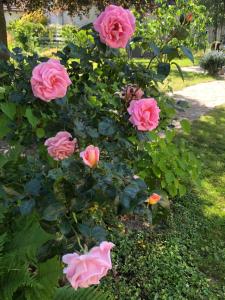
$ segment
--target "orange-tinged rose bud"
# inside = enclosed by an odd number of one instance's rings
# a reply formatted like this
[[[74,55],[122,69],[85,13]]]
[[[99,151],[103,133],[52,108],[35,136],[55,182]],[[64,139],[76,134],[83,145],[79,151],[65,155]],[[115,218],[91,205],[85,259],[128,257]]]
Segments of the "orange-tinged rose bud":
[[[193,20],[193,14],[192,13],[188,13],[186,16],[186,21],[188,22],[192,22]]]
[[[148,205],[153,205],[159,202],[161,198],[161,196],[155,193],[154,193],[145,201],[147,204]]]

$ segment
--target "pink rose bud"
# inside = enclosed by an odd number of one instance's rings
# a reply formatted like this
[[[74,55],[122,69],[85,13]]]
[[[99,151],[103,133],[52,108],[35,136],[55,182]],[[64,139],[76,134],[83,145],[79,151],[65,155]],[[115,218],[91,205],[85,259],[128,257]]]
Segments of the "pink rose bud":
[[[91,168],[92,168],[96,167],[99,161],[100,152],[98,147],[92,146],[94,145],[89,145],[84,151],[80,153],[80,157],[82,158],[84,163]]]
[[[100,15],[94,22],[94,29],[99,33],[101,41],[107,45],[112,48],[125,48],[129,40],[133,34],[135,30],[135,18],[131,11],[127,9],[123,9],[121,6],[109,5]]]
[[[81,288],[86,288],[92,285],[99,284],[102,277],[106,276],[109,269],[112,269],[111,257],[110,256],[110,250],[115,246],[113,243],[104,241],[98,246],[92,248],[88,253],[81,255],[76,253],[68,254],[64,255],[62,259],[64,263],[68,265],[64,270],[64,273],[74,289]]]
[[[136,100],[141,99],[144,94],[144,93],[141,88],[140,88],[136,85],[127,85],[126,87],[122,89],[121,97],[123,100],[124,98],[126,102],[130,102],[132,100]]]
[[[34,96],[46,102],[50,102],[51,100],[64,97],[66,95],[68,86],[72,83],[64,66],[59,63],[61,62],[55,59],[50,59],[46,62],[41,63],[34,68],[32,73],[31,84]]]
[[[129,113],[131,117],[129,119],[132,124],[137,127],[138,130],[143,131],[151,131],[157,127],[159,122],[159,114],[160,110],[155,99],[153,98],[146,98],[148,99],[135,100],[131,101],[130,105],[128,109],[128,113]]]
[[[72,135],[66,131],[62,131],[57,133],[55,137],[50,138],[45,141],[44,145],[48,147],[48,154],[55,160],[62,160],[72,155],[78,147],[76,139],[72,139]]]

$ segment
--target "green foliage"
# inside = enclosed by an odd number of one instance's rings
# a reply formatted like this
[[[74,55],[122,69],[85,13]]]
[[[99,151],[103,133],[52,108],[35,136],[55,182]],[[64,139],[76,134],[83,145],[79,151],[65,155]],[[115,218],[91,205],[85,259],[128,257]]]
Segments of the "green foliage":
[[[69,300],[77,300],[81,299],[90,300],[107,300],[114,299],[106,295],[106,293],[104,293],[95,288],[91,288],[81,289],[77,291],[74,291],[72,288],[66,287],[62,288],[59,288],[56,293],[54,300],[62,300],[60,299]]]
[[[64,281],[59,272],[61,266],[58,260],[62,254],[83,250],[81,244],[88,248],[108,238],[109,214],[115,215],[137,213],[146,221],[153,223],[168,214],[169,203],[168,196],[183,195],[186,191],[185,186],[197,180],[197,164],[193,156],[187,149],[184,142],[174,144],[175,131],[171,129],[175,112],[173,100],[161,94],[158,85],[170,75],[172,61],[178,57],[181,50],[192,61],[192,54],[185,46],[184,39],[177,37],[177,45],[155,44],[144,37],[142,47],[152,47],[157,63],[152,66],[150,61],[147,67],[130,59],[130,49],[141,41],[138,38],[131,40],[126,50],[112,49],[101,43],[98,34],[90,29],[77,32],[77,39],[55,54],[67,70],[72,82],[67,94],[64,98],[54,100],[48,103],[34,97],[30,82],[33,68],[39,63],[47,61],[48,57],[40,57],[34,53],[27,53],[16,47],[11,53],[11,60],[0,62],[0,73],[3,89],[0,90],[1,126],[0,134],[10,146],[6,155],[0,155],[1,174],[0,199],[9,210],[8,220],[15,220],[15,227],[7,227],[8,240],[2,241],[6,275],[2,276],[2,284],[5,288],[4,300],[31,299],[35,295],[36,299],[52,299],[54,290],[58,285],[58,281],[64,285]],[[128,104],[118,96],[126,84],[137,84],[145,93],[145,98],[156,97],[160,110],[160,124],[154,132],[139,132],[129,121]],[[54,161],[48,154],[44,145],[45,140],[63,129],[69,132],[78,140],[79,151],[69,158],[58,162]],[[83,164],[78,153],[88,145],[96,145],[101,149],[100,162],[97,168],[91,170]],[[161,197],[160,202],[152,208],[147,206],[145,201],[154,191],[159,193]],[[101,297],[94,289],[77,291],[77,295],[90,292],[90,297]],[[71,296],[72,290],[63,288],[57,292]],[[184,131],[189,131],[189,125],[184,120],[183,127]],[[162,131],[165,135],[165,140],[160,137]],[[74,28],[67,27],[68,32]]]
[[[221,68],[225,65],[225,53],[222,51],[212,51],[204,55],[200,61],[200,66],[205,70],[211,75],[216,75]]]
[[[17,220],[12,223],[9,222],[11,212],[1,204],[0,209],[0,251],[1,271],[0,276],[1,296],[3,300],[32,299],[51,299],[54,293],[54,289],[61,272],[60,264],[57,258],[53,258],[43,263],[38,263],[37,256],[37,249],[52,236],[43,231],[35,217],[17,217]]]
[[[34,51],[39,44],[39,42],[40,38],[44,36],[45,32],[46,31],[45,26],[40,23],[38,23],[30,21],[24,21],[23,19],[19,19],[11,22],[8,28],[11,34],[12,34],[16,44],[18,47],[22,47],[25,51]]]
[[[193,0],[189,1],[183,0],[178,0],[174,5],[174,1],[169,6],[168,1],[160,0],[155,0],[156,8],[150,13],[146,13],[139,15],[140,21],[136,34],[138,36],[142,36],[146,40],[154,43],[162,48],[165,46],[178,47],[181,40],[187,46],[195,49],[204,48],[207,41],[206,30],[206,25],[208,21],[206,14],[206,9],[204,6]],[[186,17],[191,13],[191,19],[187,22]],[[145,46],[142,50],[149,51],[149,47]]]

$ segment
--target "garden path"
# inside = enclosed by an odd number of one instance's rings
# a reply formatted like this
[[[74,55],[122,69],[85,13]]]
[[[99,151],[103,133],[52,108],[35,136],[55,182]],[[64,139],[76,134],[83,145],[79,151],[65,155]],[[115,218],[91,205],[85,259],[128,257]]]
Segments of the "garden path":
[[[206,113],[210,110],[217,106],[225,104],[225,80],[215,80],[215,81],[204,83],[202,83],[184,88],[183,90],[174,92],[172,96],[177,100],[178,106],[180,105],[181,109],[178,111],[177,118],[182,119],[186,118],[192,120],[198,119],[202,115]],[[185,107],[185,103],[187,107]]]
[[[198,73],[203,74],[205,71],[199,66],[190,66],[188,67],[183,67],[181,68],[183,72],[187,72]]]

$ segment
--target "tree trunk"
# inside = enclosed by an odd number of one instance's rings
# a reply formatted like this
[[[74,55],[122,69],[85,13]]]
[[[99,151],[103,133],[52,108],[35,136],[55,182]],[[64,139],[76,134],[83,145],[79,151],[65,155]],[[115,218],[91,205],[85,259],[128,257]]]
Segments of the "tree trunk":
[[[7,35],[6,22],[5,18],[3,4],[1,0],[0,3],[0,44],[4,44],[6,48],[8,47],[7,40]],[[8,56],[8,54],[0,48],[0,59],[2,58],[6,59]]]

